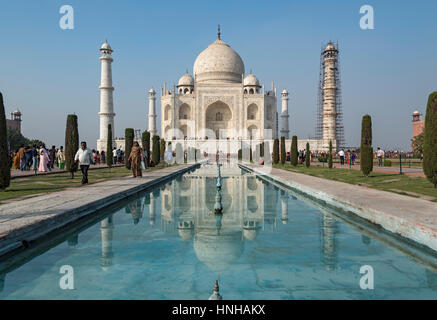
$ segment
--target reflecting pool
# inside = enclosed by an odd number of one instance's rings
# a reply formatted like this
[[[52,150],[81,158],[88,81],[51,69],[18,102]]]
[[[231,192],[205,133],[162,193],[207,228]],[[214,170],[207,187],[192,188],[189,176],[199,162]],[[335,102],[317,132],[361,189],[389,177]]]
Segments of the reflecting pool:
[[[292,191],[284,191],[276,186],[242,170],[237,165],[227,164],[222,165],[222,215],[213,214],[216,200],[217,169],[216,164],[207,164],[194,171],[147,191],[101,214],[99,221],[76,233],[67,233],[56,244],[43,246],[40,251],[11,264],[4,260],[0,265],[0,299],[208,299],[212,292],[215,280],[219,279],[220,293],[226,299],[437,299],[437,275],[432,254],[429,261],[423,261],[400,250],[409,245],[392,238],[390,242],[378,237],[378,231],[370,232],[356,224],[347,222],[338,214]],[[360,286],[360,268],[366,265],[372,267],[374,275],[374,290],[363,290]],[[61,266],[71,266],[74,273],[74,290],[61,289],[60,283],[64,274],[60,273]]]

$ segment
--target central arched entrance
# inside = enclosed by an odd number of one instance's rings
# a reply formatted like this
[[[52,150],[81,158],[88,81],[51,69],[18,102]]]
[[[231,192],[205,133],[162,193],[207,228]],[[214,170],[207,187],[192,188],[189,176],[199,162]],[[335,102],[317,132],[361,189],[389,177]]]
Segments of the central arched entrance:
[[[229,106],[225,103],[221,101],[216,101],[207,107],[206,112],[206,129],[210,129],[214,132],[217,139],[219,138],[220,129],[231,129],[232,112]],[[226,136],[221,138],[228,138]]]

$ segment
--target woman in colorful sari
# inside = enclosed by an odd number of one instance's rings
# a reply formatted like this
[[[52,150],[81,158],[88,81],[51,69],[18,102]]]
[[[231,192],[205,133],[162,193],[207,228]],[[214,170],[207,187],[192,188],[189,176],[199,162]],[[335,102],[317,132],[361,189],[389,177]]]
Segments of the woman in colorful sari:
[[[131,150],[131,152],[128,159],[128,163],[130,160],[131,164],[131,168],[133,173],[133,177],[140,177],[142,176],[141,165],[141,149],[137,141],[135,141]]]
[[[40,155],[39,170],[37,171],[42,172],[46,172],[49,170],[48,165],[50,160],[49,158],[49,154],[45,148],[45,146],[42,146],[40,149]]]
[[[20,169],[20,156],[19,158],[18,150],[16,150],[13,161],[13,169]]]

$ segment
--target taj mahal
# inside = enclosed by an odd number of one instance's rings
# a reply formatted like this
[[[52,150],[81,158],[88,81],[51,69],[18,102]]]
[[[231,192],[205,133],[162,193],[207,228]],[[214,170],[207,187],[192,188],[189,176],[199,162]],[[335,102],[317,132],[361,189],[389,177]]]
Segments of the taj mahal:
[[[272,143],[273,139],[285,137],[287,150],[291,144],[289,105],[289,92],[284,88],[280,93],[280,97],[273,81],[270,89],[267,89],[252,72],[246,74],[243,58],[222,39],[219,26],[216,40],[198,55],[193,66],[193,75],[188,72],[181,76],[177,84],[171,88],[164,82],[160,94],[160,104],[161,116],[160,135],[168,142],[183,142],[184,148],[189,144],[195,146],[206,141],[227,141],[234,145],[227,152],[235,153],[242,142],[251,143]],[[308,141],[312,150],[327,151],[331,140],[334,148],[338,148],[336,99],[337,93],[335,73],[335,66],[338,49],[330,42],[323,52],[323,71],[322,106],[320,114],[322,135],[316,139],[299,139],[299,149],[304,149]],[[109,123],[114,131],[114,109],[112,96],[113,92],[111,65],[113,61],[112,54],[113,50],[107,41],[101,46],[101,68],[100,103],[100,137],[97,142],[97,150],[106,150],[108,125]],[[149,109],[148,114],[148,130],[152,136],[158,134],[157,126],[156,101],[157,92],[151,88],[148,92]],[[113,146],[124,146],[124,140],[116,140]],[[281,99],[281,107],[278,111],[278,99]]]

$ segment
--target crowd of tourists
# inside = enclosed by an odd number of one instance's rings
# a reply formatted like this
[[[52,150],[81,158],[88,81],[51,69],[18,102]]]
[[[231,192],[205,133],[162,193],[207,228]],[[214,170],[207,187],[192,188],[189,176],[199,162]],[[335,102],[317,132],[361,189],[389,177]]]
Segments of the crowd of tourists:
[[[57,149],[54,145],[48,150],[44,144],[39,146],[35,145],[29,146],[22,145],[13,152],[12,149],[9,153],[10,165],[12,169],[24,171],[34,171],[35,175],[38,172],[47,172],[52,170],[56,167],[64,171],[65,163],[65,153],[62,146]]]

